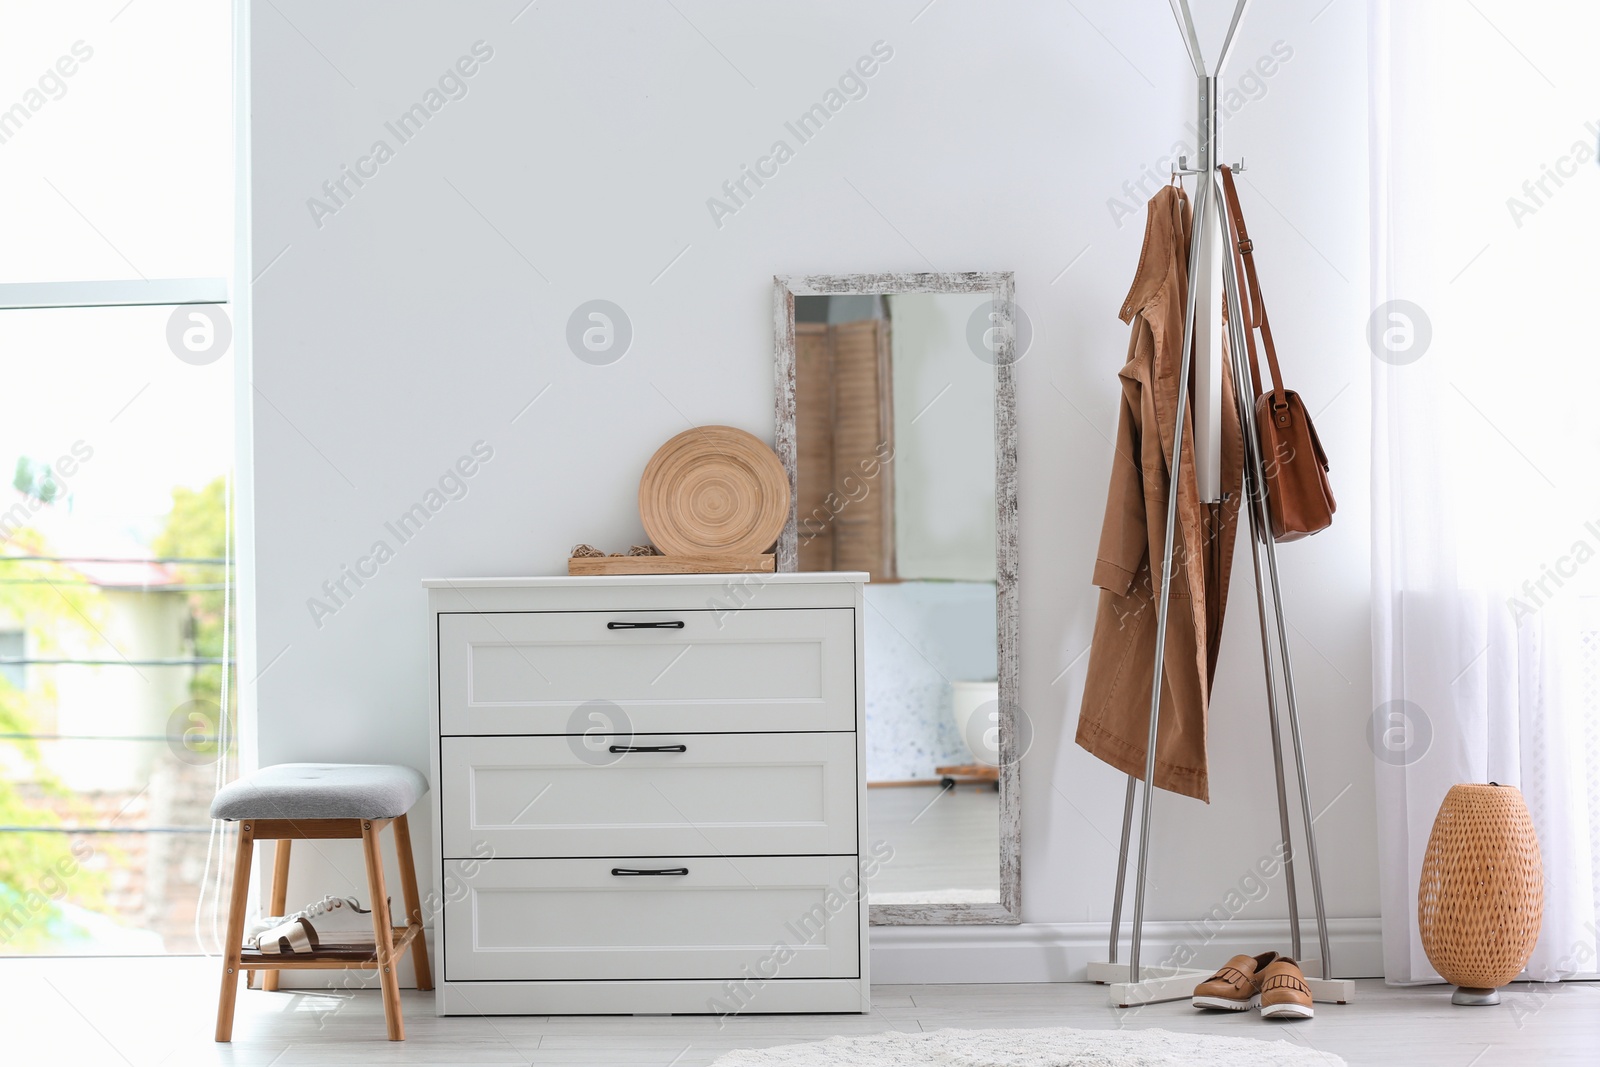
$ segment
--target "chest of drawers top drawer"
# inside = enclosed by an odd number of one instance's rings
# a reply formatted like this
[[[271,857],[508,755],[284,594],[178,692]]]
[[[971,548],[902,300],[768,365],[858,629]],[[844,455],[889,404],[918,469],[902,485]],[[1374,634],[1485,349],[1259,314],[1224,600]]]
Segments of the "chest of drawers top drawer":
[[[847,731],[855,729],[855,613],[853,608],[786,608],[725,611],[704,608],[687,610],[448,612],[438,614],[440,734],[581,734],[597,728],[609,733],[773,731]]]

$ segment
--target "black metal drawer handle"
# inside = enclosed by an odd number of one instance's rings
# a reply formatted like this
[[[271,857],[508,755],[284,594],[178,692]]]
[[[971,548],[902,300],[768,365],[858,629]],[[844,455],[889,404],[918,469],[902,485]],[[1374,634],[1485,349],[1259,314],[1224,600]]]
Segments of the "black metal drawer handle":
[[[684,629],[685,621],[677,620],[675,621],[640,622],[628,622],[610,621],[606,623],[607,630],[654,629]]]
[[[687,867],[659,869],[637,869],[613,868],[610,873],[614,876],[685,876],[690,873]]]
[[[688,750],[684,744],[676,745],[648,746],[609,745],[609,752],[614,754],[629,753],[684,753]]]

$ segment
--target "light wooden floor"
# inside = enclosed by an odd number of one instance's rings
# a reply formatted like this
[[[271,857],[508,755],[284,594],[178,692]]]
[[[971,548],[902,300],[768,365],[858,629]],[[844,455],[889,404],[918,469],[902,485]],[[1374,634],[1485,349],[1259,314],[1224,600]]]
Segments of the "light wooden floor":
[[[211,1041],[216,995],[216,964],[201,958],[0,960],[0,1064],[139,1065],[244,1064],[266,1067],[372,1064],[603,1064],[684,1067],[707,1064],[727,1049],[789,1043],[844,1033],[959,1028],[1071,1026],[1082,1028],[1144,1027],[1286,1039],[1342,1056],[1352,1065],[1488,1067],[1600,1063],[1600,982],[1512,988],[1499,1008],[1451,1009],[1444,988],[1400,990],[1362,981],[1355,1004],[1319,1007],[1315,1021],[1271,1024],[1254,1013],[1223,1016],[1196,1013],[1185,1004],[1154,1005],[1138,1012],[1114,1012],[1105,1006],[1103,988],[1086,985],[939,986],[876,987],[873,1015],[744,1017],[719,1022],[709,1017],[556,1017],[438,1018],[432,1014],[431,994],[404,993],[409,1040],[396,1045],[385,1041],[377,992],[359,992],[342,997],[242,991],[234,1044],[220,1047]]]
[[[869,885],[869,899],[877,903],[964,900],[999,901],[999,794],[991,788],[966,785],[947,791],[935,784],[924,787],[889,787],[868,789],[869,835],[874,842],[884,840],[894,847],[893,859],[881,866]]]

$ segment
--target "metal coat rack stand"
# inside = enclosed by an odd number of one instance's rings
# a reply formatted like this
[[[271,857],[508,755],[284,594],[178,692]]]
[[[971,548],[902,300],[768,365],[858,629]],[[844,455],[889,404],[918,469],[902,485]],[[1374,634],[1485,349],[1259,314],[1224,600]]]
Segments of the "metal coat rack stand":
[[[1187,0],[1169,0],[1198,80],[1198,166],[1191,170],[1184,156],[1174,173],[1197,177],[1189,261],[1190,266],[1158,608],[1152,693],[1143,784],[1129,961],[1117,962],[1137,780],[1128,778],[1107,962],[1089,964],[1089,979],[1111,985],[1110,1002],[1119,1008],[1185,998],[1211,972],[1171,966],[1141,967],[1141,956],[1152,812],[1151,801],[1170,600],[1185,421],[1189,405],[1191,370],[1195,371],[1201,401],[1216,408],[1195,415],[1200,432],[1195,444],[1197,485],[1217,485],[1221,479],[1203,466],[1220,464],[1220,449],[1204,437],[1221,425],[1221,346],[1204,346],[1215,366],[1196,368],[1197,312],[1203,290],[1214,300],[1219,273],[1227,309],[1228,350],[1240,425],[1246,450],[1243,506],[1248,512],[1274,766],[1284,876],[1291,932],[1291,955],[1300,962],[1316,1001],[1343,1003],[1354,997],[1354,982],[1332,979],[1328,929],[1277,564],[1265,494],[1266,478],[1256,426],[1242,305],[1219,182],[1221,158],[1220,79],[1250,0],[1238,0],[1215,68],[1208,74]],[[1293,841],[1281,732],[1277,674],[1279,670],[1293,751],[1320,953],[1317,960],[1303,960],[1296,869],[1299,853]],[[1263,554],[1268,582],[1263,585]]]

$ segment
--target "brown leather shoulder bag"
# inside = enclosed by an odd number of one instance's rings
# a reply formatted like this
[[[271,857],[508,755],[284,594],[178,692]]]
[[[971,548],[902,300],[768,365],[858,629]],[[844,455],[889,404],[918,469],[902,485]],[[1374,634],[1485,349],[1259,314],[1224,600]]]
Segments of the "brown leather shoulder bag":
[[[1234,268],[1238,277],[1243,313],[1253,390],[1256,398],[1255,415],[1266,479],[1266,499],[1274,541],[1291,542],[1329,527],[1337,505],[1328,478],[1329,464],[1314,425],[1298,393],[1284,387],[1272,334],[1262,298],[1250,240],[1230,167],[1220,167],[1232,227]],[[1263,392],[1254,333],[1259,329],[1272,382],[1271,392]]]

